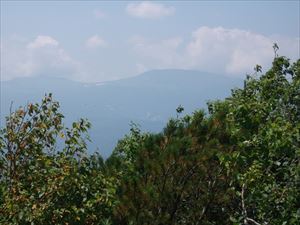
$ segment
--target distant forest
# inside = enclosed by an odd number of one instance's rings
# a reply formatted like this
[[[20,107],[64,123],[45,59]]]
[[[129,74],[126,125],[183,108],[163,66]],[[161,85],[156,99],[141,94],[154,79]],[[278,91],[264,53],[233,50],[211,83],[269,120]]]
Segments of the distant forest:
[[[83,119],[73,123],[71,127],[64,127],[64,117],[60,110],[58,102],[53,99],[52,94],[46,95],[40,103],[31,103],[12,111],[6,118],[6,122],[0,131],[0,225],[45,225],[49,224],[68,225],[78,224],[103,225],[115,224],[119,225],[175,225],[180,224],[193,225],[232,225],[296,225],[300,223],[300,59],[292,63],[288,58],[276,55],[276,46],[272,67],[264,74],[260,65],[255,66],[253,74],[246,77],[243,88],[234,89],[225,100],[207,102],[207,110],[201,109],[190,115],[183,115],[184,106],[180,106],[176,109],[178,115],[169,121],[160,133],[143,133],[138,125],[132,124],[131,130],[117,145],[109,158],[105,160],[97,153],[89,154],[87,149],[89,122]]]

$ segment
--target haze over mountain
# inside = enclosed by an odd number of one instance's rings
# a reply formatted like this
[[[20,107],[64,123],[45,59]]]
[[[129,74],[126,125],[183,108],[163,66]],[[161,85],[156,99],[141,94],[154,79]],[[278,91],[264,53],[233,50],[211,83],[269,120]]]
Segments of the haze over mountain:
[[[101,155],[107,158],[116,144],[118,139],[122,138],[129,131],[131,121],[141,125],[142,130],[151,131],[160,131],[167,120],[172,117],[176,117],[176,108],[181,104],[184,108],[186,113],[190,113],[197,109],[205,107],[208,100],[222,99],[229,95],[232,88],[241,86],[242,80],[237,78],[227,77],[217,75],[203,72],[187,70],[173,70],[153,70],[134,77],[110,82],[86,84],[59,78],[43,77],[21,78],[9,81],[1,82],[1,126],[3,126],[4,116],[8,115],[11,102],[13,101],[13,108],[23,105],[29,102],[40,102],[45,93],[53,93],[54,99],[61,103],[61,110],[64,115],[67,126],[71,122],[80,118],[88,118],[92,125],[90,133],[93,142],[90,146],[90,152],[99,148]]]

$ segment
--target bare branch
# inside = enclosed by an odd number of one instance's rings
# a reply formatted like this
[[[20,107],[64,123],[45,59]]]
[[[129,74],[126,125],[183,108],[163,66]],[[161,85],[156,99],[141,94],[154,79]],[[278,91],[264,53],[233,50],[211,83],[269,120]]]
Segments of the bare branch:
[[[261,225],[261,224],[252,219],[247,217],[246,220],[247,221],[251,222],[256,225]]]
[[[245,184],[243,184],[242,187],[241,196],[242,204],[242,208],[243,212],[242,212],[244,219],[244,224],[246,225],[250,224],[248,223],[250,222],[256,225],[261,225],[263,224],[259,223],[253,219],[249,218],[247,215],[247,210],[245,204],[244,194],[245,190]]]

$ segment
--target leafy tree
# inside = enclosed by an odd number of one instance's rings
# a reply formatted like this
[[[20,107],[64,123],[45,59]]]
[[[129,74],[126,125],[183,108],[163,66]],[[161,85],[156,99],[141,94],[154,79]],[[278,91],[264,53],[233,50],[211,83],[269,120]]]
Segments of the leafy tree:
[[[208,102],[209,115],[199,111],[190,116],[170,120],[163,132],[158,134],[143,134],[137,129],[120,141],[110,160],[128,163],[111,167],[122,174],[120,178],[121,185],[118,190],[119,203],[116,207],[114,212],[116,224],[257,224],[296,224],[299,219],[299,198],[300,183],[299,179],[300,125],[299,109],[300,105],[300,85],[299,80],[300,60],[291,65],[288,58],[276,56],[271,69],[266,73],[257,78],[257,74],[263,68],[256,66],[255,76],[248,76],[243,88],[233,90],[230,97],[222,101]]]
[[[232,181],[237,183],[231,187],[236,190],[237,195],[237,199],[240,198],[240,209],[237,213],[235,222],[241,221],[245,224],[296,224],[300,217],[299,205],[300,193],[299,167],[300,159],[300,119],[299,115],[300,111],[300,84],[299,80],[300,76],[300,60],[291,65],[288,59],[284,57],[276,57],[270,70],[259,78],[250,77],[246,80],[244,88],[233,91],[232,96],[220,104],[228,110],[225,122],[231,139],[236,143],[236,149],[226,157],[223,154],[221,162],[228,165],[228,169],[232,174]],[[215,105],[216,111],[219,105]]]
[[[90,123],[83,119],[73,123],[71,128],[65,128],[62,122],[63,115],[59,113],[59,103],[52,100],[51,94],[44,98],[41,104],[29,104],[25,107],[17,109],[6,118],[6,126],[1,131],[0,147],[1,151],[1,178],[0,182],[1,192],[0,222],[4,224],[99,224],[99,219],[109,218],[114,200],[114,195],[116,183],[113,177],[109,178],[105,177],[100,171],[101,162],[96,155],[91,157],[86,156],[86,141],[85,134],[90,126]]]

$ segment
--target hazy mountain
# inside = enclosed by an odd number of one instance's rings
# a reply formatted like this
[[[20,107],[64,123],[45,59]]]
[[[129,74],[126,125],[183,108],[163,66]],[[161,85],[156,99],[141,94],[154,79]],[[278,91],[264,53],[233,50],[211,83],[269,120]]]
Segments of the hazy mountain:
[[[66,124],[82,117],[87,118],[91,121],[93,126],[90,133],[93,142],[90,146],[91,151],[95,150],[99,148],[102,155],[106,157],[110,154],[118,139],[124,136],[130,129],[129,125],[131,121],[135,122],[141,125],[143,130],[152,131],[159,131],[170,117],[176,116],[176,108],[181,104],[185,109],[185,113],[190,113],[196,109],[205,107],[207,100],[221,99],[229,95],[232,88],[242,85],[242,80],[235,78],[225,77],[212,74],[195,71],[181,70],[156,70],[147,72],[135,77],[116,81],[92,84],[85,84],[58,78],[42,77],[15,79],[11,81],[1,82],[1,127],[4,120],[4,116],[8,114],[11,102],[13,101],[13,108],[32,102],[40,101],[44,94],[52,92],[55,99],[61,102],[61,109],[66,118]]]

